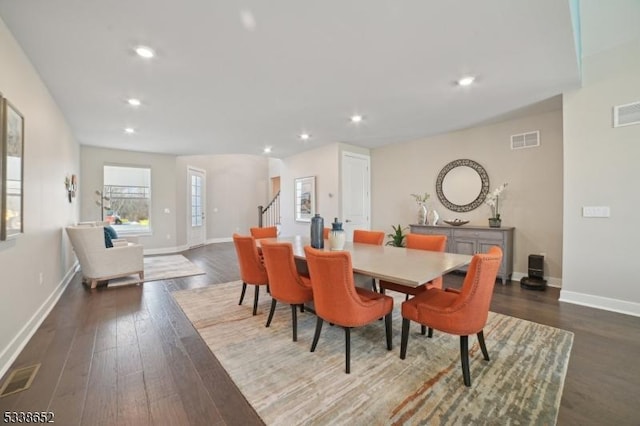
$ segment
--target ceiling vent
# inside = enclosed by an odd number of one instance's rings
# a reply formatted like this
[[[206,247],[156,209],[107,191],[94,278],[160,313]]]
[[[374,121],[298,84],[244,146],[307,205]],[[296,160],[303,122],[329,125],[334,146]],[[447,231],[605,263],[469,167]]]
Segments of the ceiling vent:
[[[511,137],[511,149],[517,149],[537,147],[540,146],[540,131],[534,131],[525,133],[513,135]]]
[[[629,125],[640,124],[640,102],[635,102],[630,104],[615,106],[614,109],[614,122],[613,127],[620,127]]]

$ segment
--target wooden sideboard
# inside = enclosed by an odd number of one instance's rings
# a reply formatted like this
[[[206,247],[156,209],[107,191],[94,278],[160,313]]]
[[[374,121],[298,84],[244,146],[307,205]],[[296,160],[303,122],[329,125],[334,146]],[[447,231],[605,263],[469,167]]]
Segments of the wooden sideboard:
[[[411,233],[422,234],[435,234],[447,236],[447,252],[471,255],[485,252],[492,246],[500,246],[503,252],[503,260],[498,275],[502,280],[502,284],[506,284],[506,281],[511,279],[513,271],[513,251],[514,227],[506,227],[494,228],[486,226],[481,226],[465,225],[456,227],[447,225],[426,225],[410,224]],[[466,270],[466,267],[460,270]]]

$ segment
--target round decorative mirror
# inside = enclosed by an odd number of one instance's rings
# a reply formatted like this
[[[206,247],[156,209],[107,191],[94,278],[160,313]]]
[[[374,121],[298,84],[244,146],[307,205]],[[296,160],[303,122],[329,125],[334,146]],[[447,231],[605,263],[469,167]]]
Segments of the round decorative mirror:
[[[489,178],[484,168],[475,161],[467,159],[459,159],[448,163],[440,172],[436,181],[436,193],[441,203],[450,210],[457,212],[466,212],[474,210],[482,204],[486,198],[489,190]]]

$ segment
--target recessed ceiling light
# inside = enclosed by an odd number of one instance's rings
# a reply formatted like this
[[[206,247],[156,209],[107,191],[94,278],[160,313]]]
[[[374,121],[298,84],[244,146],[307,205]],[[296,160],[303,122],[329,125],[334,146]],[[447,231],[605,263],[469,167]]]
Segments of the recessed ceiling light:
[[[141,105],[141,101],[139,99],[133,98],[129,98],[127,102],[132,106],[136,106],[136,107]]]
[[[129,134],[133,134],[135,133],[135,129],[131,128],[132,127],[128,127],[124,129],[125,133]]]
[[[254,31],[256,27],[256,22],[255,18],[253,14],[250,10],[244,10],[240,11],[240,14],[241,22],[244,28],[249,31]]]
[[[475,77],[471,76],[467,76],[458,80],[457,84],[460,86],[468,86],[472,84],[475,80]]]
[[[144,58],[152,58],[156,55],[155,54],[154,50],[149,47],[145,46],[138,46],[135,50],[136,53],[140,56]]]
[[[309,140],[311,137],[311,135],[307,133],[301,133],[300,135],[300,139],[304,141]]]
[[[352,115],[350,119],[352,123],[359,123],[363,121],[363,117],[360,115]]]
[[[271,153],[271,149],[272,151],[271,147],[265,147],[263,152],[266,153]]]

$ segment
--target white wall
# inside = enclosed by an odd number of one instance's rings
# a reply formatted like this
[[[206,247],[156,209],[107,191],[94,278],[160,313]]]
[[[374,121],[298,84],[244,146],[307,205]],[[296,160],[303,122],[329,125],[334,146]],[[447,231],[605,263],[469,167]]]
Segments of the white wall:
[[[294,212],[294,178],[316,176],[316,212],[322,216],[327,228],[334,217],[339,217],[339,198],[340,191],[339,180],[340,144],[330,144],[283,159],[281,169],[281,214],[282,220],[281,235],[297,235],[310,236],[310,222],[296,222]]]
[[[24,234],[13,240],[0,242],[0,376],[2,376],[18,352],[59,297],[73,271],[75,258],[63,228],[77,220],[79,209],[78,199],[68,202],[64,181],[73,174],[79,175],[79,146],[72,136],[64,117],[35,70],[0,18],[0,93],[11,101],[25,118],[24,146],[24,218]],[[40,284],[40,273],[43,279]]]
[[[584,87],[564,95],[564,163],[565,185],[564,212],[564,277],[561,300],[595,306],[640,315],[640,289],[635,262],[640,251],[637,244],[640,238],[637,214],[640,209],[640,197],[637,185],[640,180],[640,125],[612,128],[612,106],[640,101],[640,38],[622,46],[583,58]],[[581,216],[582,206],[609,206],[612,214],[610,218],[585,218]]]
[[[93,192],[103,188],[103,165],[139,166],[151,168],[151,191],[152,195],[150,217],[151,235],[144,235],[139,238],[139,242],[145,247],[145,253],[156,253],[160,250],[173,251],[177,250],[176,221],[176,157],[172,155],[147,153],[101,148],[82,145],[81,152],[80,195],[81,205],[81,221],[91,221],[100,220],[100,207],[95,204],[97,197]],[[169,213],[165,213],[165,209],[169,209]]]
[[[489,176],[491,190],[506,181],[509,185],[501,197],[502,226],[515,226],[514,272],[527,276],[528,254],[545,253],[545,275],[551,277],[551,284],[560,285],[562,273],[562,114],[560,110],[449,133],[408,143],[385,146],[372,150],[372,208],[373,228],[392,232],[391,225],[400,224],[404,226],[417,222],[417,206],[410,193],[431,193],[428,206],[438,212],[442,220],[460,218],[476,225],[487,226],[492,211],[484,204],[469,213],[456,213],[445,208],[439,201],[436,194],[435,183],[440,170],[451,161],[466,158],[476,161],[484,167]],[[541,146],[537,148],[510,150],[510,135],[536,130],[540,130]]]

